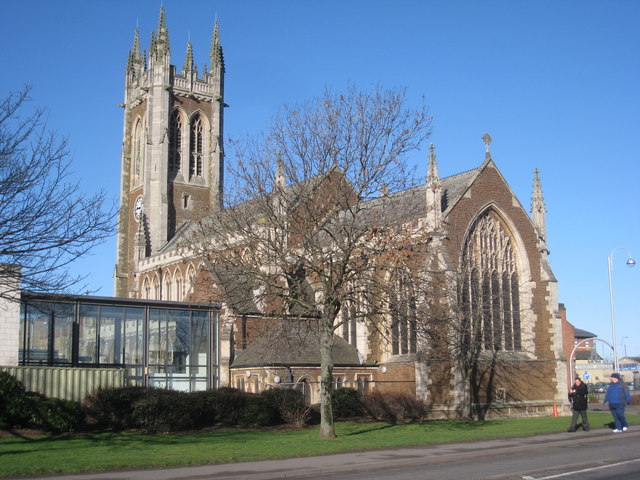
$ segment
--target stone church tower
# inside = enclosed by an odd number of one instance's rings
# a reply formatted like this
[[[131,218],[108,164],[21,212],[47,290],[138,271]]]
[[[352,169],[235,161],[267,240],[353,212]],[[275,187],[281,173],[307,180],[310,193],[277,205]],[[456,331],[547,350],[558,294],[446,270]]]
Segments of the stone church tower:
[[[122,153],[120,206],[117,243],[117,261],[115,269],[115,295],[122,297],[137,297],[135,275],[139,262],[160,252],[185,222],[203,214],[208,208],[217,208],[222,203],[224,153],[222,144],[224,97],[224,63],[217,22],[214,28],[209,55],[209,71],[206,64],[200,73],[195,63],[191,42],[187,43],[184,64],[180,72],[171,64],[169,34],[165,21],[164,9],[161,9],[157,31],[152,33],[148,54],[141,51],[138,29],[136,29],[132,48],[129,53],[125,77],[123,148]]]

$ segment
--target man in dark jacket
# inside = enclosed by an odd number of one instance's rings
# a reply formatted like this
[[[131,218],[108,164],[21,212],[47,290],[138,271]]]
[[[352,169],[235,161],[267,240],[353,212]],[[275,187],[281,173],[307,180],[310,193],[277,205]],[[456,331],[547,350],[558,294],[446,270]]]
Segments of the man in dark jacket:
[[[572,404],[572,408],[573,412],[572,419],[568,432],[576,432],[576,423],[578,419],[578,415],[580,415],[582,419],[582,426],[584,431],[589,431],[589,427],[587,414],[588,402],[588,388],[586,384],[582,382],[579,376],[576,376],[575,381],[570,390],[569,395],[569,399]]]

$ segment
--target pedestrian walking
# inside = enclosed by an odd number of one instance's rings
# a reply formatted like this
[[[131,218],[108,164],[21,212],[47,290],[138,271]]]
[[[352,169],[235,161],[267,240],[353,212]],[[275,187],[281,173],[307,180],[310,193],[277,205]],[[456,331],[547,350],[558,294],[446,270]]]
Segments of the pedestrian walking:
[[[569,395],[569,399],[572,405],[572,418],[571,423],[568,429],[568,432],[576,432],[576,424],[579,416],[581,416],[582,422],[582,427],[585,432],[589,432],[589,426],[587,414],[588,404],[588,386],[583,382],[579,376],[576,376],[575,381],[570,390]]]
[[[610,411],[614,420],[615,426],[613,432],[618,433],[623,432],[628,430],[628,426],[625,414],[625,405],[631,403],[631,397],[628,389],[625,383],[623,382],[619,373],[615,372],[610,375],[611,384],[608,387],[604,400],[604,404],[608,403]]]

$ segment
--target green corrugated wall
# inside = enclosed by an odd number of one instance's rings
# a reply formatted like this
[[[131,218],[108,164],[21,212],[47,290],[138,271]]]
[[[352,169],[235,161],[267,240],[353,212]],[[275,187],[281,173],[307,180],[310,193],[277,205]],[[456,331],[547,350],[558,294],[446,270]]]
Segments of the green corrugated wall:
[[[125,369],[99,368],[80,368],[37,366],[0,366],[0,371],[6,371],[24,384],[26,390],[39,393],[51,398],[73,400],[81,402],[86,396],[101,388],[120,387],[125,385]]]

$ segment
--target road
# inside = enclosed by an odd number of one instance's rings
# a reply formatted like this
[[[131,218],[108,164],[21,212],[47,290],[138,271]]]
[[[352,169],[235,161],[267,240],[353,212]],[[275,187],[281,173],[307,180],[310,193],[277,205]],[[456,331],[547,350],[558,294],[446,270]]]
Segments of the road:
[[[47,477],[58,480],[264,480],[281,479],[338,480],[377,479],[410,480],[591,480],[640,479],[640,427],[632,425],[628,432],[615,434],[607,428],[596,429],[589,432],[559,433],[527,437],[425,446],[288,459],[139,471],[115,471],[103,473]]]
[[[335,474],[304,477],[309,480],[331,479],[336,480],[376,480],[380,479],[407,480],[474,480],[589,480],[640,479],[640,431],[629,435],[607,433],[607,435],[587,436],[578,431],[572,439],[564,436],[542,442],[533,441],[530,445],[519,444],[512,447],[505,445],[474,452],[461,452],[457,455],[453,453],[423,460],[407,456],[407,466],[396,465],[390,468],[376,468],[375,462],[371,464],[372,469],[348,474]]]

